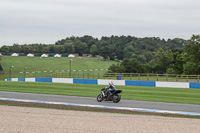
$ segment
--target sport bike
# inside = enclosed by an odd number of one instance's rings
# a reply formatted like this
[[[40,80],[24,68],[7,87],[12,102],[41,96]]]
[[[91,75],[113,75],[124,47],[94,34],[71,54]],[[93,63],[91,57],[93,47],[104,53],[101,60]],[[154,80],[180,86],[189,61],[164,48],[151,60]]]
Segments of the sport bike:
[[[97,97],[97,101],[100,102],[104,101],[102,100],[107,101],[113,101],[114,103],[118,103],[121,99],[121,95],[117,95],[122,92],[122,90],[118,90],[114,91],[111,90],[112,95],[110,96],[108,95],[109,93],[107,89],[103,88],[104,89],[101,89],[100,93]]]

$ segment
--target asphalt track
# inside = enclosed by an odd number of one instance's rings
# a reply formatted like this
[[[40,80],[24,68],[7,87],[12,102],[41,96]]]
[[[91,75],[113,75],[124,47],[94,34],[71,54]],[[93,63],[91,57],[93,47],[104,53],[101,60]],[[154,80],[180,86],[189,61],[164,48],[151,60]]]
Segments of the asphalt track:
[[[26,93],[12,92],[8,92],[0,91],[0,98],[18,99],[35,100],[39,101],[56,102],[70,103],[77,104],[98,105],[101,106],[124,107],[129,108],[141,108],[145,109],[162,110],[174,111],[187,112],[200,113],[200,105],[187,104],[171,103],[156,102],[144,101],[128,100],[124,100],[122,94],[122,100],[118,103],[114,103],[110,101],[97,102],[96,99],[97,98],[87,97],[82,97],[70,96],[56,95],[42,94]]]

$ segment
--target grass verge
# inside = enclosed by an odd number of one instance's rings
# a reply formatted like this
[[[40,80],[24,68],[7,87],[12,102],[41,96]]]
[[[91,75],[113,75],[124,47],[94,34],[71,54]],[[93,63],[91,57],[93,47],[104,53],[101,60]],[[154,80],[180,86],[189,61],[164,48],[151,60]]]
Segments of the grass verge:
[[[122,94],[121,94],[123,99],[134,100],[150,101],[161,102],[181,103],[188,104],[200,104],[200,89],[196,89],[174,88],[169,88],[149,87],[127,86],[116,86],[116,88],[122,90]],[[0,91],[21,92],[31,93],[48,94],[61,95],[76,96],[91,97],[95,97],[100,93],[100,89],[106,86],[98,85],[92,85],[74,84],[52,83],[47,83],[33,82],[35,83],[27,82],[12,82],[0,81]]]

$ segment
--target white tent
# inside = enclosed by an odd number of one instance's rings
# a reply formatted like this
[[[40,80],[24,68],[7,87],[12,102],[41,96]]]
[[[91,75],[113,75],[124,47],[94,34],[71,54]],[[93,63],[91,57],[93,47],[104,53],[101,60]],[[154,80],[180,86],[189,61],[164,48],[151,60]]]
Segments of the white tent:
[[[71,54],[67,57],[71,57],[73,58],[76,57],[72,54]]]
[[[1,52],[0,55],[1,56],[2,56]]]
[[[28,57],[34,57],[34,54],[29,53],[27,56]]]
[[[42,54],[40,58],[47,58],[49,56],[46,54]]]
[[[18,53],[14,53],[10,56],[16,57],[20,55]]]
[[[53,56],[57,58],[61,57],[61,54],[57,54],[55,55]]]

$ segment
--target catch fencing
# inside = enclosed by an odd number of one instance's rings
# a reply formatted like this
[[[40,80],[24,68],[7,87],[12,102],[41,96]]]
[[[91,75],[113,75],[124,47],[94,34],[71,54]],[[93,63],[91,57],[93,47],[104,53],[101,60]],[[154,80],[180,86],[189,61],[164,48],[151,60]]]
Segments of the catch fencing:
[[[18,78],[25,78],[34,77],[59,78],[67,78],[94,79],[108,79],[127,80],[148,81],[158,81],[177,82],[190,82],[199,83],[200,81],[200,75],[188,75],[170,74],[161,74],[143,73],[109,73],[99,72],[99,70],[103,70],[106,71],[103,69],[96,69],[94,70],[71,70],[73,71],[67,70],[62,70],[48,71],[44,71],[26,72],[20,72],[18,76]]]

